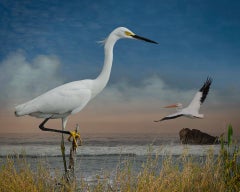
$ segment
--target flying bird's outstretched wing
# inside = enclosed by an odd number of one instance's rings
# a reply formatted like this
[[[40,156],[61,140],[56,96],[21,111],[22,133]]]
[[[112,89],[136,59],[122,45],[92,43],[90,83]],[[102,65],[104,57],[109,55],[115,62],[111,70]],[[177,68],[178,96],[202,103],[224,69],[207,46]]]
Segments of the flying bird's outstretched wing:
[[[170,115],[169,115],[159,120],[154,120],[154,122],[160,122],[161,121],[173,119],[183,116],[183,114],[179,113],[175,113]]]
[[[200,106],[205,100],[209,91],[211,83],[212,83],[212,79],[211,78],[207,78],[207,79],[204,84],[199,90],[196,94],[191,102],[188,107],[189,108],[195,111],[199,111],[200,107]]]
[[[202,96],[200,100],[201,104],[205,101],[206,98],[210,88],[211,82],[212,84],[212,79],[211,78],[207,78],[207,79],[202,87],[199,91],[200,92],[202,92]]]

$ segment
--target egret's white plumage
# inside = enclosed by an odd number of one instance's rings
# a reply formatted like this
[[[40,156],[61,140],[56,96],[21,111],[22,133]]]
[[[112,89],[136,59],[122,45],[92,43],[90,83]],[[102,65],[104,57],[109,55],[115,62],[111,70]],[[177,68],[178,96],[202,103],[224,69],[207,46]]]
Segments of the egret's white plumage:
[[[156,122],[173,119],[183,116],[189,117],[192,118],[203,118],[204,116],[203,114],[199,114],[200,107],[203,102],[204,102],[209,91],[212,80],[211,78],[207,78],[207,79],[204,84],[201,88],[195,95],[193,99],[189,105],[185,108],[182,108],[182,104],[180,103],[179,103],[172,105],[164,107],[167,108],[177,107],[177,112],[169,115],[159,120],[155,121]]]
[[[63,134],[73,134],[69,131],[65,131],[65,129],[69,115],[77,113],[81,111],[87,104],[93,98],[104,89],[109,79],[112,65],[113,57],[113,49],[115,44],[119,39],[123,38],[138,39],[153,43],[157,43],[153,41],[136,35],[128,29],[124,27],[119,27],[112,31],[108,37],[104,42],[104,49],[105,57],[104,64],[102,70],[100,74],[97,78],[92,80],[90,79],[83,80],[71,82],[60,86],[53,89],[37,97],[36,98],[18,106],[16,106],[15,111],[15,116],[21,116],[28,115],[40,118],[46,118],[39,126],[40,130],[62,133],[62,139],[61,146],[64,165],[65,172],[67,173],[67,169],[65,155],[64,139]],[[62,121],[62,130],[47,128],[43,125],[50,119],[56,119],[61,117]]]
[[[71,114],[74,114],[80,111],[88,102],[91,99],[92,93],[91,89],[92,85],[92,80],[85,80],[81,81],[77,81],[65,84],[61,86],[55,88],[37,97],[36,98],[16,107],[16,116],[28,115],[37,117],[42,118],[62,118]]]
[[[90,79],[83,80],[71,82],[60,86],[53,89],[23,104],[16,106],[15,111],[15,116],[21,116],[28,115],[40,118],[49,118],[51,119],[62,118],[63,122],[62,127],[64,130],[66,125],[68,116],[79,112],[86,106],[88,102],[104,89],[109,79],[112,65],[113,55],[113,49],[116,41],[122,38],[137,39],[143,40],[148,42],[157,43],[153,41],[136,35],[131,31],[124,27],[119,27],[112,31],[104,43],[104,48],[105,58],[103,68],[100,74],[97,78],[92,80]]]

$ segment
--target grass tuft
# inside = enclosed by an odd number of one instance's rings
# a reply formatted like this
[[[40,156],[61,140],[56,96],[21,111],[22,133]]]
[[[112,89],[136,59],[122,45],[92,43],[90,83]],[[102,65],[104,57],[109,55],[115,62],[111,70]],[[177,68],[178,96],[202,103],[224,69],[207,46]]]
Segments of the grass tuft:
[[[19,156],[8,156],[5,161],[6,162],[1,163],[2,165],[0,168],[0,192],[24,192],[22,191],[30,192],[53,192],[57,191],[61,192],[66,191],[74,191],[73,187],[72,187],[61,178],[60,174],[56,173],[54,177],[52,175],[49,169],[43,163],[39,162],[35,170],[32,169],[27,161],[25,155]],[[61,184],[58,184],[60,180]]]

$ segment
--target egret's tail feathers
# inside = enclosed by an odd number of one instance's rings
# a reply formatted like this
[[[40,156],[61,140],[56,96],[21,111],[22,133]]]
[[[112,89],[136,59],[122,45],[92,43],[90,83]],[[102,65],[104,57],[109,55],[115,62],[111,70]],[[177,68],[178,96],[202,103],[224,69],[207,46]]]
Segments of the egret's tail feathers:
[[[24,115],[21,105],[20,106],[16,106],[15,109],[15,116],[18,117],[23,116]]]
[[[14,112],[16,117],[17,117],[21,116],[18,111],[14,110],[16,111]]]
[[[23,116],[29,114],[29,110],[27,108],[25,104],[21,104],[23,105],[19,105],[15,107],[15,116],[20,117],[18,116]]]

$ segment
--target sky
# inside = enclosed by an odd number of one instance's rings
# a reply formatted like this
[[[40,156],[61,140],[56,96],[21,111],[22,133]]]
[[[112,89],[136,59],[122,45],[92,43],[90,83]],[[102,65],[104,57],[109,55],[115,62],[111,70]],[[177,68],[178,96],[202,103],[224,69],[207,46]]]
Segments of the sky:
[[[103,46],[97,42],[105,39],[113,29],[119,26],[125,26],[135,33],[158,42],[159,44],[152,44],[140,41],[125,39],[118,41],[114,48],[114,60],[110,79],[106,88],[80,113],[69,118],[68,129],[73,129],[78,122],[82,134],[100,133],[163,134],[177,134],[184,127],[197,129],[216,135],[226,132],[227,125],[232,123],[235,134],[239,135],[240,122],[239,118],[240,96],[240,67],[239,63],[240,59],[240,2],[223,0],[185,0],[181,1],[175,0],[166,1],[160,0],[137,1],[77,0],[70,1],[50,0],[1,0],[0,5],[0,115],[0,133],[41,132],[38,127],[42,120],[31,117],[14,117],[14,107],[35,97],[59,85],[72,81],[89,78],[94,79],[100,73],[104,60]],[[175,111],[161,108],[169,104],[180,102],[187,105],[208,77],[212,77],[213,82],[207,98],[200,111],[206,115],[204,119],[194,119],[181,118],[154,124],[153,120],[159,119]],[[48,126],[60,127],[60,120],[52,120]]]

